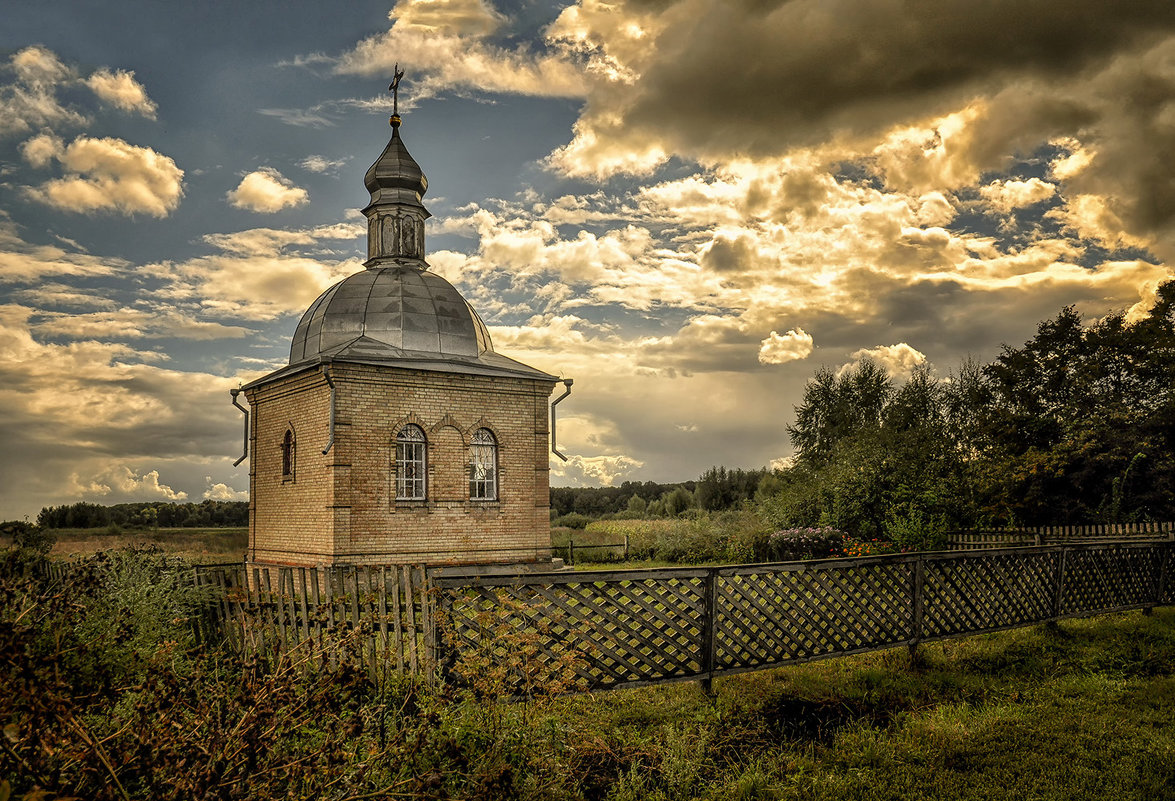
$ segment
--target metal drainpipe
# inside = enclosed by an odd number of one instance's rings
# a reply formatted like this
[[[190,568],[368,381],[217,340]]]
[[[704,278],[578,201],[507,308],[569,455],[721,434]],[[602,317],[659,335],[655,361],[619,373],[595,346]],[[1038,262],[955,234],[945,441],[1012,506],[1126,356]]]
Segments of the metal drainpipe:
[[[323,365],[323,375],[330,389],[329,431],[328,441],[321,454],[325,455],[330,451],[334,444],[336,393],[335,385],[330,374],[329,366]]]
[[[556,413],[555,406],[571,394],[571,388],[573,383],[573,379],[565,379],[563,383],[567,389],[561,396],[551,403],[550,410],[551,448],[551,452],[565,462],[569,459],[556,448]]]
[[[238,397],[241,391],[238,387],[230,390],[233,405],[243,412],[244,418],[243,453],[232,465],[237,466],[248,457],[249,433],[249,411],[239,404]]]

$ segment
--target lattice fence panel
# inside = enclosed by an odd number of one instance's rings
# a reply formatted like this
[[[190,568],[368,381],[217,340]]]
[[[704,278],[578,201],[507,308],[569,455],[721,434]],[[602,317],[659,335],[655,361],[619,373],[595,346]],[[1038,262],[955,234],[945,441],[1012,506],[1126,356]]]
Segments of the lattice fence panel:
[[[1162,558],[1164,573],[1160,604],[1175,604],[1175,548],[1168,547],[1166,553]]]
[[[1066,554],[1060,613],[1066,615],[1116,608],[1153,602],[1162,559],[1162,547],[1074,549]]]
[[[825,654],[858,650],[906,642],[911,635],[910,564],[903,561],[876,564],[745,571],[719,575],[717,582],[717,619],[714,625],[716,670],[753,667],[802,660]]]
[[[565,679],[566,670],[573,670],[585,688],[601,688],[638,681],[655,681],[698,674],[703,668],[704,579],[701,575],[672,577],[548,583],[532,582],[446,589],[441,599],[443,648],[455,663],[472,655],[485,657],[490,664],[512,663],[516,669],[515,682],[532,681],[538,684]]]
[[[1052,617],[1055,597],[1057,553],[1022,553],[961,555],[948,560],[927,560],[924,568],[922,632],[924,638],[988,630],[1040,621]]]

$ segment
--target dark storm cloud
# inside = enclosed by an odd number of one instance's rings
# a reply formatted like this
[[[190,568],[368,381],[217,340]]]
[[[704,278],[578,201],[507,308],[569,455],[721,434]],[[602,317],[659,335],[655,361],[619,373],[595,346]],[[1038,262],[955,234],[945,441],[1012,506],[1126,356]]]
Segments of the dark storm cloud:
[[[658,56],[645,67],[622,124],[674,132],[703,149],[737,146],[758,154],[776,153],[788,142],[818,143],[840,128],[857,134],[898,123],[910,116],[943,111],[969,93],[985,92],[1012,78],[1028,76],[1068,76],[1116,53],[1157,41],[1163,33],[1175,30],[1175,4],[1162,0],[1125,3],[1079,0],[1063,4],[1004,0],[977,3],[972,0],[799,0],[781,3],[720,3],[685,0],[662,13],[671,22],[657,37]]]

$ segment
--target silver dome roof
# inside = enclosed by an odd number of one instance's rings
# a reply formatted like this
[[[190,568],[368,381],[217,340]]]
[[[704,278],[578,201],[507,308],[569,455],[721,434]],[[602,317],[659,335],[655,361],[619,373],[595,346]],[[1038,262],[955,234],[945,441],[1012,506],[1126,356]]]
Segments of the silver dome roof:
[[[410,267],[386,266],[355,273],[326,290],[304,313],[292,339],[290,365],[334,355],[353,344],[370,354],[391,357],[427,354],[434,357],[478,357],[494,349],[483,321],[452,285],[439,275]]]

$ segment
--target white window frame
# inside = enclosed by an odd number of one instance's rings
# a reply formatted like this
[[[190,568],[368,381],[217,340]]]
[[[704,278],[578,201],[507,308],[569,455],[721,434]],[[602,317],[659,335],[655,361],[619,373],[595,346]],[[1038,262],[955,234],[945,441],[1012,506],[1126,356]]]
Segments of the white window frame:
[[[469,454],[469,500],[484,502],[498,500],[498,443],[492,431],[487,428],[480,428],[471,436]]]
[[[422,429],[414,424],[408,424],[401,428],[396,437],[396,501],[421,501],[427,499],[427,440]]]

